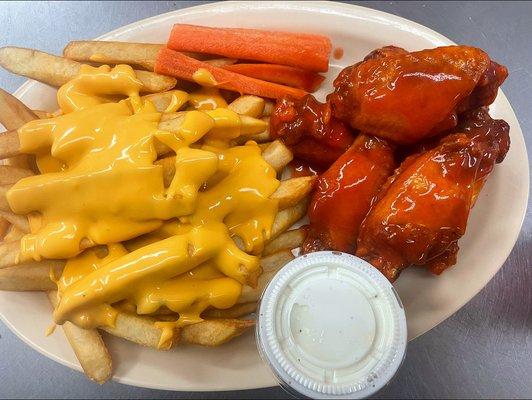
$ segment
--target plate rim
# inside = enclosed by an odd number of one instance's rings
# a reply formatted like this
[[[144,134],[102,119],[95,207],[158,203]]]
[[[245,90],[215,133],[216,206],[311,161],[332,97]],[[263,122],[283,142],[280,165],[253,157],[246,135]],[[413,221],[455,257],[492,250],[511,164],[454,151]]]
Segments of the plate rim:
[[[419,23],[393,14],[360,5],[340,3],[331,1],[297,1],[280,3],[276,1],[220,1],[216,2],[198,5],[170,11],[132,22],[112,30],[97,37],[92,40],[112,40],[114,36],[123,34],[136,29],[142,26],[160,22],[179,16],[185,16],[214,9],[230,12],[237,6],[245,9],[264,10],[275,9],[306,10],[312,12],[342,15],[348,15],[355,18],[361,18],[378,22],[379,18],[384,18],[396,28],[403,30],[408,26],[408,31],[428,39],[433,42],[437,41],[442,45],[455,45],[455,42],[434,30]],[[242,382],[238,386],[232,385],[222,387],[203,389],[199,387],[178,389],[167,385],[154,383],[150,384],[137,383],[133,378],[113,375],[112,380],[116,382],[130,386],[169,391],[194,391],[199,392],[245,390],[267,388],[278,383],[272,376],[270,385],[265,386]],[[514,244],[504,255],[504,260],[501,264],[483,283],[481,288],[455,310],[445,314],[435,325],[409,340],[413,340],[435,328],[457,312],[479,294],[500,270],[504,265],[515,245],[521,232],[528,208],[524,207],[520,216],[520,225],[512,240]],[[80,365],[63,358],[34,343],[14,326],[4,315],[0,309],[0,318],[10,331],[33,349],[50,359],[76,371],[84,372]],[[522,130],[512,105],[501,89],[499,89],[498,100],[506,103],[515,120],[513,128],[517,130],[522,141],[527,166],[526,175],[526,201],[527,207],[530,196],[530,170],[527,147]],[[13,92],[14,97],[21,97],[31,90],[38,82],[28,79]]]

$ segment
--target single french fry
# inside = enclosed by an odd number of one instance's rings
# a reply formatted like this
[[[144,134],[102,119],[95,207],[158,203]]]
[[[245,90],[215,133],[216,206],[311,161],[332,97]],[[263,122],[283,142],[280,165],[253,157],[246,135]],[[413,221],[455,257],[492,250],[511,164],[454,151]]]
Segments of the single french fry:
[[[23,103],[18,99],[9,93],[1,89],[0,90],[0,122],[6,129],[11,130],[17,129],[29,121],[37,119],[37,115],[33,112]],[[10,165],[30,169],[32,166],[30,159],[27,155],[21,155],[11,158],[5,163]]]
[[[316,180],[316,176],[307,176],[303,177],[292,178],[282,181],[280,185],[270,198],[279,200],[278,206],[280,210],[296,205],[301,200],[310,194],[313,188],[314,183]]]
[[[0,185],[13,185],[21,179],[30,176],[34,175],[33,171],[23,168],[5,165],[0,165]]]
[[[264,150],[262,154],[263,159],[269,164],[278,172],[282,170],[293,158],[293,154],[291,150],[279,140],[276,140],[271,143],[271,145]]]
[[[18,260],[18,256],[20,251],[20,241],[14,241],[10,242],[6,242],[0,243],[0,269],[13,266],[17,264]]]
[[[291,227],[295,223],[302,218],[306,214],[309,202],[309,198],[307,197],[294,206],[285,209],[278,212],[276,216],[272,227],[270,236],[269,241],[271,241],[277,237]]]
[[[51,273],[55,276],[60,276],[65,264],[63,260],[44,260],[46,261],[35,262],[35,261],[0,269],[0,290],[11,291],[42,291],[57,290],[57,284],[49,278]]]
[[[244,115],[255,118],[259,118],[263,113],[265,101],[261,97],[250,95],[244,95],[239,97],[228,105],[228,109],[233,111],[240,115]]]
[[[261,267],[263,271],[258,280],[257,288],[252,288],[248,286],[243,286],[241,295],[236,303],[245,303],[258,301],[262,293],[273,277],[282,267],[295,258],[290,250],[285,250],[270,255],[261,259]]]
[[[83,329],[69,322],[65,322],[62,326],[64,332],[80,364],[88,378],[102,385],[111,378],[112,370],[112,361],[108,351],[100,335],[96,329]],[[54,308],[58,305],[57,291],[49,291],[47,295]]]
[[[165,113],[173,113],[177,111],[187,102],[189,98],[189,94],[183,91],[179,90],[171,90],[169,91],[142,96],[142,99],[146,100],[150,100],[155,106],[158,112]]]
[[[257,306],[257,302],[251,302],[245,303],[237,304],[230,308],[226,309],[218,309],[212,308],[208,309],[202,313],[202,317],[207,318],[239,318],[243,316],[248,315],[256,311]]]
[[[225,319],[215,319],[213,320],[208,320],[195,324],[183,327],[181,333],[181,339],[187,343],[205,346],[219,346],[240,335],[255,325],[255,320]]]
[[[269,100],[268,99],[265,103],[264,109],[263,112],[263,117],[269,117],[271,114],[275,106],[275,103]]]
[[[72,41],[63,49],[63,56],[72,60],[86,62],[96,62],[106,64],[127,64],[134,65],[153,71],[155,60],[160,49],[166,46],[162,44],[135,43],[108,41]]]
[[[294,259],[294,255],[292,253],[290,249],[285,249],[269,255],[265,256],[261,258],[260,263],[263,273],[276,272],[290,261]]]
[[[266,256],[275,253],[282,250],[293,249],[301,246],[305,239],[307,235],[307,231],[306,227],[302,227],[297,229],[287,231],[281,234],[271,241],[265,245],[265,246],[261,255]]]
[[[15,214],[10,210],[0,210],[0,216],[8,221],[19,229],[25,233],[27,233],[30,231],[29,222],[27,217],[23,215],[19,215]]]
[[[17,129],[26,123],[37,118],[34,112],[33,112],[19,100],[9,93],[2,89],[0,89],[0,122],[7,130]]]
[[[80,69],[82,64],[66,58],[56,56],[32,49],[13,47],[4,47],[0,49],[0,66],[13,73],[33,79],[49,85],[57,87],[61,86],[78,75]],[[156,74],[152,72],[136,70],[135,72],[137,77],[142,83],[144,92],[162,92],[171,89],[175,86],[176,82],[175,78]]]
[[[179,341],[179,335],[177,331],[174,332],[174,336],[165,342],[163,347],[159,347],[160,342],[163,331],[161,328],[155,326],[156,321],[154,318],[127,313],[123,312],[119,312],[116,319],[114,327],[102,327],[101,329],[115,336],[120,337],[144,346],[166,350],[170,348],[174,342]]]

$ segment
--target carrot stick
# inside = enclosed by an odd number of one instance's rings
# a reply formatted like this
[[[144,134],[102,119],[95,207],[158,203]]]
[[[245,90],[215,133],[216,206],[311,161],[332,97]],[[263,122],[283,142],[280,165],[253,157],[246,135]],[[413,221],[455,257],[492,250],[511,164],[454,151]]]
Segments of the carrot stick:
[[[193,81],[193,74],[199,69],[206,69],[212,74],[218,83],[217,87],[220,88],[238,92],[242,94],[251,94],[263,97],[276,99],[285,96],[289,96],[297,98],[303,97],[307,92],[294,88],[260,80],[242,75],[213,66],[201,61],[188,57],[181,53],[166,48],[162,48],[159,53],[155,65],[155,71],[160,74],[176,77],[186,80]]]
[[[321,35],[281,32],[251,29],[231,28],[216,28],[182,24],[175,24],[171,32],[167,46],[173,50],[215,54],[237,59],[261,61],[267,63],[287,65],[317,72],[326,72],[328,68],[328,61],[332,46],[329,38]]]
[[[223,66],[224,69],[247,76],[267,81],[281,84],[302,89],[310,92],[314,92],[324,80],[324,77],[316,73],[289,66],[274,64],[249,64],[244,63],[240,64],[236,64]]]

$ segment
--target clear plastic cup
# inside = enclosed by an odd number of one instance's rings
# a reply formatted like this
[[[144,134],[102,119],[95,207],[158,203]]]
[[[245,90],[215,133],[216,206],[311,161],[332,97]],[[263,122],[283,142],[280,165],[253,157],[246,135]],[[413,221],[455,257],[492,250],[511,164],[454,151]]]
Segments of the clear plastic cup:
[[[379,271],[363,260],[346,253],[324,251],[309,254],[299,257],[289,263],[276,274],[263,293],[259,307],[256,331],[257,344],[262,358],[269,366],[283,388],[293,394],[313,398],[345,399],[366,397],[375,393],[388,383],[395,374],[402,362],[406,351],[407,333],[405,314],[400,300],[392,285]]]

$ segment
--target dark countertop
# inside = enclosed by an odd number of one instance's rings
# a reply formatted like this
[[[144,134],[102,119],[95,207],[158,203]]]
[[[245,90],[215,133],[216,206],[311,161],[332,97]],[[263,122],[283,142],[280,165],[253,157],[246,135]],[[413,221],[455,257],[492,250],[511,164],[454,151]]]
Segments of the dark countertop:
[[[383,398],[531,398],[532,393],[532,213],[530,207],[517,243],[503,267],[490,283],[469,303],[445,322],[409,344],[406,360],[394,380],[377,395]],[[355,3],[408,18],[435,30],[459,43],[466,43],[486,49],[492,57],[509,67],[510,76],[504,85],[504,91],[514,108],[525,136],[528,148],[532,149],[532,98],[532,2],[370,2]],[[9,2],[0,3],[0,24],[3,28],[0,38],[0,46],[11,45],[36,48],[58,54],[68,40],[92,38],[129,23],[151,16],[205,2],[178,1],[168,2]],[[31,349],[0,323],[0,398],[228,398],[288,398],[281,388],[233,392],[203,393],[169,392],[136,388],[112,382],[99,386],[89,381],[81,374],[54,362]],[[0,74],[0,86],[12,92],[25,81],[2,70]]]

